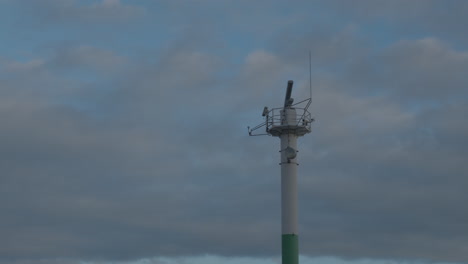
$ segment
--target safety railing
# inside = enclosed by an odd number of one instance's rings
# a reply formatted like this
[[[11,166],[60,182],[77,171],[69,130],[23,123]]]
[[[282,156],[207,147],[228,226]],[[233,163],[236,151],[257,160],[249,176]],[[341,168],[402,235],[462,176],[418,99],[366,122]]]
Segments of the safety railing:
[[[283,108],[272,108],[268,113],[266,117],[266,128],[267,134],[272,128],[280,126],[299,127],[303,127],[309,130],[311,129],[311,124],[313,121],[310,111],[309,113],[306,108],[294,108],[296,112],[295,117],[288,116],[288,124],[286,121],[286,117],[283,111]],[[293,120],[293,124],[290,123],[291,119]]]
[[[294,133],[301,135],[311,132],[311,124],[314,120],[311,116],[311,114],[308,109],[311,103],[311,98],[309,98],[286,107],[278,108],[274,108],[270,110],[266,106],[262,115],[266,118],[263,122],[253,128],[247,127],[250,136],[256,136],[267,135],[278,136],[284,133]],[[294,109],[296,114],[292,117],[290,110],[286,117],[283,111],[285,109]],[[306,105],[303,107],[298,107],[302,105]],[[260,131],[264,129],[265,133]]]

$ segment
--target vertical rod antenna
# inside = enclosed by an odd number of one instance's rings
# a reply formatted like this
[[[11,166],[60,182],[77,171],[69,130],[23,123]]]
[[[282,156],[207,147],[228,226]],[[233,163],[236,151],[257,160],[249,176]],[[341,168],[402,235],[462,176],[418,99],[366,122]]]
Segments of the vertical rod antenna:
[[[310,101],[312,101],[312,88],[311,79],[312,81],[311,72],[311,52],[309,49],[309,78],[310,94]]]

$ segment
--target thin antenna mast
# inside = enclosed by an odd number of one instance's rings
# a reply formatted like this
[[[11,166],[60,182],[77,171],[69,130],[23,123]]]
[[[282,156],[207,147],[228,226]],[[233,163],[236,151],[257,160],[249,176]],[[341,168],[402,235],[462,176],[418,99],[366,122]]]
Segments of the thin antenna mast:
[[[310,94],[310,99],[312,102],[312,87],[311,80],[312,82],[311,71],[311,52],[309,49],[309,78]]]

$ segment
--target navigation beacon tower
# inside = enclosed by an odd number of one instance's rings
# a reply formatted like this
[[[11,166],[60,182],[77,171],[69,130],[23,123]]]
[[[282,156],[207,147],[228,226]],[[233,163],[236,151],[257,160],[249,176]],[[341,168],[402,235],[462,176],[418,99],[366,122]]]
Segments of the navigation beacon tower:
[[[298,230],[297,181],[297,151],[297,138],[311,132],[311,124],[314,120],[312,119],[308,109],[311,103],[311,98],[293,104],[293,99],[291,96],[293,81],[289,79],[288,83],[283,107],[270,109],[265,107],[262,114],[265,118],[265,121],[253,128],[248,128],[249,136],[269,135],[280,138],[281,144],[280,152],[281,156],[281,212],[282,236],[282,264],[298,264],[298,258],[299,254],[298,245]],[[266,127],[266,133],[258,132],[261,127]],[[305,104],[305,107],[298,107]]]

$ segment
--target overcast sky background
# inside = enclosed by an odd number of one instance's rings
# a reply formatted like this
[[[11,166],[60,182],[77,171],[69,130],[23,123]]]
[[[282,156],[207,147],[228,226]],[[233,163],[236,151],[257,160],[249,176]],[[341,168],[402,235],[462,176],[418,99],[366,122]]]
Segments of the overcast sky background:
[[[260,123],[263,106],[281,106],[288,79],[295,80],[293,96],[297,100],[308,98],[309,50],[312,58],[313,102],[310,109],[316,120],[311,134],[299,139],[299,221],[301,264],[391,264],[468,263],[468,103],[468,1],[395,0],[319,1],[120,0],[0,0],[0,264],[95,264],[99,263],[140,264],[280,263],[280,196],[279,139],[270,137],[248,137],[246,127]]]

